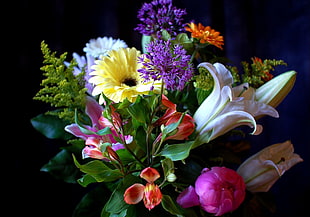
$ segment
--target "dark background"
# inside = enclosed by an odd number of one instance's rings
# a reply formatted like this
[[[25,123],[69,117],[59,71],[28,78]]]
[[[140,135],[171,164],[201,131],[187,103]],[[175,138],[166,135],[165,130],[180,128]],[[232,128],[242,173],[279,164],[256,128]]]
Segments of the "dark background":
[[[10,29],[3,33],[11,33],[14,41],[10,45],[14,55],[8,55],[14,62],[7,73],[15,84],[5,91],[15,89],[19,94],[9,95],[15,104],[11,104],[7,110],[14,111],[15,121],[9,131],[14,132],[9,144],[4,144],[4,152],[15,161],[14,168],[5,166],[14,175],[4,179],[8,183],[14,183],[13,187],[7,190],[4,184],[3,190],[8,191],[11,199],[10,208],[5,208],[16,217],[35,216],[45,216],[69,217],[86,190],[79,185],[67,184],[55,179],[48,174],[40,172],[40,168],[52,157],[58,152],[61,142],[49,141],[33,129],[29,120],[38,114],[44,112],[48,107],[44,104],[31,99],[39,89],[42,76],[40,69],[42,65],[42,55],[40,49],[40,42],[44,39],[51,49],[59,54],[66,52],[77,52],[82,55],[82,49],[90,39],[105,36],[110,36],[124,40],[131,47],[141,48],[140,43],[141,35],[133,30],[138,22],[136,16],[138,10],[144,1],[138,0],[46,0],[40,1],[20,0],[15,2],[9,15],[15,18],[9,24]],[[174,0],[174,4],[180,8],[186,8],[188,14],[186,21],[194,20],[205,25],[210,25],[224,36],[225,43],[224,50],[225,54],[235,65],[254,56],[272,59],[282,59],[288,63],[288,67],[278,67],[276,72],[282,72],[288,70],[294,70],[298,71],[296,84],[288,96],[277,108],[281,118],[277,119],[267,117],[261,120],[264,130],[262,134],[254,138],[254,149],[258,150],[268,145],[284,141],[288,139],[292,140],[296,153],[300,154],[304,161],[285,173],[283,177],[270,190],[275,194],[278,208],[275,217],[294,217],[309,216],[307,203],[310,192],[309,176],[310,168],[309,160],[310,156],[310,129],[309,125],[310,117],[310,1],[306,0],[249,0],[245,1],[223,0]]]

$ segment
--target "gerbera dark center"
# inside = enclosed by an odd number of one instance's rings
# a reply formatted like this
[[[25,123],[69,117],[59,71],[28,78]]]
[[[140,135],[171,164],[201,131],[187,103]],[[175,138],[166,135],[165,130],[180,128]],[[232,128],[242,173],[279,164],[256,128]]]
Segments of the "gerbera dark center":
[[[136,86],[137,84],[136,80],[132,78],[126,78],[122,83],[126,84],[128,86],[133,87],[131,86]]]

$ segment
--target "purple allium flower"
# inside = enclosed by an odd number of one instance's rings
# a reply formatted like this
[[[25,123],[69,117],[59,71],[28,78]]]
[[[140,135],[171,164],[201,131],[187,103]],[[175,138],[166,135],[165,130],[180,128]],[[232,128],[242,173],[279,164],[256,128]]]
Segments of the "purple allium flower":
[[[156,37],[160,39],[161,37],[161,30],[166,30],[170,34],[173,39],[179,33],[186,32],[184,28],[186,24],[183,21],[183,16],[187,14],[185,9],[179,9],[172,5],[172,0],[154,0],[150,3],[144,3],[138,13],[137,17],[142,23],[138,24],[134,30],[138,31],[142,34],[150,36],[151,35]]]
[[[147,47],[146,46],[147,53],[139,57],[138,60],[143,66],[142,68],[138,69],[145,81],[154,80],[163,80],[165,84],[165,88],[169,90],[177,90],[181,91],[185,86],[186,82],[190,80],[194,74],[194,70],[193,66],[190,62],[191,56],[186,54],[186,51],[181,45],[177,44],[172,46],[171,41],[157,40],[149,43]]]

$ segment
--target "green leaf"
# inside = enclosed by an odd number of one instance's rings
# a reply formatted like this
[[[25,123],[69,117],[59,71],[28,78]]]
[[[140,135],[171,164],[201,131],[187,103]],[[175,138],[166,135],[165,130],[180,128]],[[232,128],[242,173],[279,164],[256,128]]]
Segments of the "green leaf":
[[[120,159],[123,164],[126,165],[136,160],[134,158],[127,149],[120,149],[116,151],[116,152]]]
[[[161,152],[160,155],[169,158],[173,161],[183,160],[188,157],[193,144],[193,140],[188,142],[183,143],[179,144],[169,144],[165,145],[165,146]]]
[[[193,42],[191,40],[186,33],[181,33],[177,35],[175,40],[180,43],[181,43],[188,42],[186,43]]]
[[[75,209],[73,213],[72,217],[96,217],[100,216],[101,211],[104,206],[104,205],[108,200],[111,193],[104,185],[99,185],[90,191],[86,194],[84,196],[78,204]]]
[[[162,39],[166,41],[170,40],[171,39],[171,35],[169,34],[167,30],[163,29],[162,32]]]
[[[175,134],[176,132],[177,127],[179,126],[183,119],[185,115],[185,113],[182,113],[182,115],[177,122],[169,124],[170,125],[164,126],[163,124],[162,135],[162,139],[163,141],[165,137],[166,138]]]
[[[131,104],[127,109],[130,114],[134,120],[138,121],[140,123],[150,123],[150,117],[151,111],[150,106],[146,100],[144,98],[139,95],[136,100],[135,103]]]
[[[181,211],[183,209],[180,206],[176,205],[169,195],[163,195],[162,199],[161,204],[165,210],[172,214],[177,216],[178,217],[184,217],[184,216]]]
[[[163,167],[164,176],[166,177],[170,174],[174,174],[174,168],[175,170],[174,163],[170,158],[165,158],[165,159],[161,161],[162,169]]]
[[[123,195],[126,189],[131,185],[139,181],[140,180],[136,177],[132,175],[127,175],[120,181],[118,185],[113,192],[109,200],[105,205],[104,210],[106,212],[113,213],[115,214],[120,213],[128,208],[130,205],[124,202]]]
[[[82,133],[88,135],[96,134],[101,136],[109,134],[113,134],[112,133],[109,127],[106,127],[102,129],[97,131],[97,132],[86,129],[88,128],[83,127],[83,124],[79,121],[78,116],[77,110],[75,110],[75,122],[78,126]]]
[[[81,186],[86,187],[90,184],[92,183],[96,183],[97,181],[94,177],[88,174],[85,174],[84,176],[77,180],[77,181]]]
[[[76,183],[77,178],[79,173],[79,170],[74,166],[71,154],[65,149],[61,151],[46,164],[42,167],[40,171],[49,172],[54,178],[64,180],[65,182],[72,183]]]
[[[79,164],[73,154],[73,156],[75,165],[83,172],[90,175],[91,176],[98,182],[107,182],[114,181],[122,177],[122,173],[117,169],[112,169],[107,166],[103,161],[97,160],[93,160],[83,165]]]
[[[72,136],[72,135],[68,133],[64,130],[65,127],[68,123],[65,122],[61,119],[54,115],[39,114],[39,115],[35,117],[30,120],[33,127],[45,136],[50,139],[62,139],[67,140],[73,137]]]

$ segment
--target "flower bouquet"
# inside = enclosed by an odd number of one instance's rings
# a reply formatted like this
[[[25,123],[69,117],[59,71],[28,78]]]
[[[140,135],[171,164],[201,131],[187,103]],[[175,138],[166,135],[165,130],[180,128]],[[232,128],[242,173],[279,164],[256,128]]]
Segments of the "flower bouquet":
[[[220,54],[224,45],[224,37],[217,31],[200,23],[183,20],[187,10],[175,7],[171,0],[155,0],[143,4],[137,15],[140,22],[134,30],[142,33],[142,51],[128,45],[123,40],[105,36],[90,40],[84,47],[84,55],[74,54],[69,62],[67,52],[57,56],[43,40],[41,46],[44,59],[42,68],[44,78],[41,83],[42,87],[33,98],[50,104],[51,109],[31,119],[32,126],[48,138],[66,141],[59,153],[42,167],[42,171],[48,172],[57,178],[89,188],[89,192],[84,196],[72,216],[92,216],[110,217],[159,216],[264,216],[261,214],[274,208],[265,201],[269,190],[286,171],[296,164],[303,161],[299,155],[294,153],[293,144],[288,140],[280,141],[265,148],[252,156],[247,156],[251,145],[248,138],[261,134],[264,128],[257,121],[266,116],[279,117],[276,108],[291,90],[296,78],[295,70],[273,75],[276,65],[287,65],[283,60],[251,58],[251,62],[242,62],[240,67],[230,65],[228,60]]]

